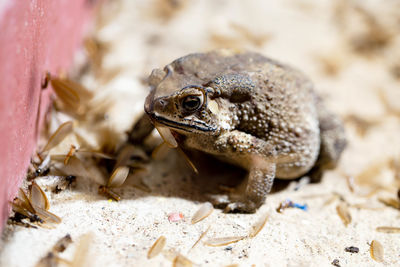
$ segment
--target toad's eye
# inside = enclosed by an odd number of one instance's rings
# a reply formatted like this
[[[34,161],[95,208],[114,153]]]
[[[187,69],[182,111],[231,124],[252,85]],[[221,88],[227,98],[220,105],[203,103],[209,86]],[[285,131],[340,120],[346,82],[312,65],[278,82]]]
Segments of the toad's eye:
[[[201,104],[201,100],[199,96],[194,96],[190,95],[185,97],[182,103],[182,107],[187,111],[193,111],[197,110],[200,106]]]

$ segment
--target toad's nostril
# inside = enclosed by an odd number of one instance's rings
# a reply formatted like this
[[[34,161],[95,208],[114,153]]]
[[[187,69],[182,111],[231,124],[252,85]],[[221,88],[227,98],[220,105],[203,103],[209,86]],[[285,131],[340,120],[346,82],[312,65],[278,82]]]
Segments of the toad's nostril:
[[[160,107],[162,108],[166,108],[168,105],[168,100],[163,99],[159,99],[158,102]]]
[[[158,99],[155,103],[154,109],[155,108],[157,110],[165,110],[163,109],[167,108],[168,104],[168,101],[164,99]]]

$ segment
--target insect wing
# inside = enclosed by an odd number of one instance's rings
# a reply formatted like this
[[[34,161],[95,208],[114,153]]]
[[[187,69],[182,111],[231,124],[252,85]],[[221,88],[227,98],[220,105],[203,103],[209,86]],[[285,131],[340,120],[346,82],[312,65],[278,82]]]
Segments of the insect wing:
[[[38,186],[36,182],[33,182],[32,185],[30,192],[30,201],[34,207],[35,206],[39,207],[42,209],[48,210],[50,208],[50,204],[46,195],[42,189]]]
[[[118,187],[122,185],[125,181],[129,173],[129,167],[125,166],[119,166],[121,167],[117,167],[113,172],[107,184],[107,187]]]

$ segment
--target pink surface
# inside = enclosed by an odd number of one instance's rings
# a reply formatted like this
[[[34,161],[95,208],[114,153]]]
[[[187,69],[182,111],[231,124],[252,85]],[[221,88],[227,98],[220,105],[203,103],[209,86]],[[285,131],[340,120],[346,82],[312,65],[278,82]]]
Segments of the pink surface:
[[[0,0],[0,150],[0,228],[2,227],[9,213],[8,201],[13,199],[25,175],[31,156],[34,151],[39,126],[49,105],[50,88],[42,91],[40,85],[46,70],[56,73],[69,67],[73,59],[73,53],[80,46],[85,23],[89,17],[93,1],[77,0]]]

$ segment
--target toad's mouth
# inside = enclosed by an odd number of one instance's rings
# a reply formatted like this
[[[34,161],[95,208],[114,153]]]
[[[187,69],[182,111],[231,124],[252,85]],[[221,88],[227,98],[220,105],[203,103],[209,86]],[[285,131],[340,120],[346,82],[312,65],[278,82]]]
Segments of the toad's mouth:
[[[147,97],[145,102],[144,109],[146,113],[154,123],[158,123],[163,125],[169,128],[184,132],[215,132],[219,128],[215,125],[211,125],[201,120],[200,120],[193,116],[187,117],[171,118],[170,116],[166,116],[161,113],[161,114],[155,110],[154,92],[152,91]],[[160,98],[157,103],[161,104],[162,109],[168,106],[165,104],[169,102],[163,100],[163,98]]]
[[[208,125],[205,122],[197,120],[185,118],[183,118],[181,122],[174,121],[162,116],[155,114],[157,113],[151,112],[147,112],[146,110],[147,115],[150,117],[153,122],[156,122],[173,129],[179,130],[187,132],[194,132],[198,131],[205,132],[215,132],[217,129],[217,127]]]

